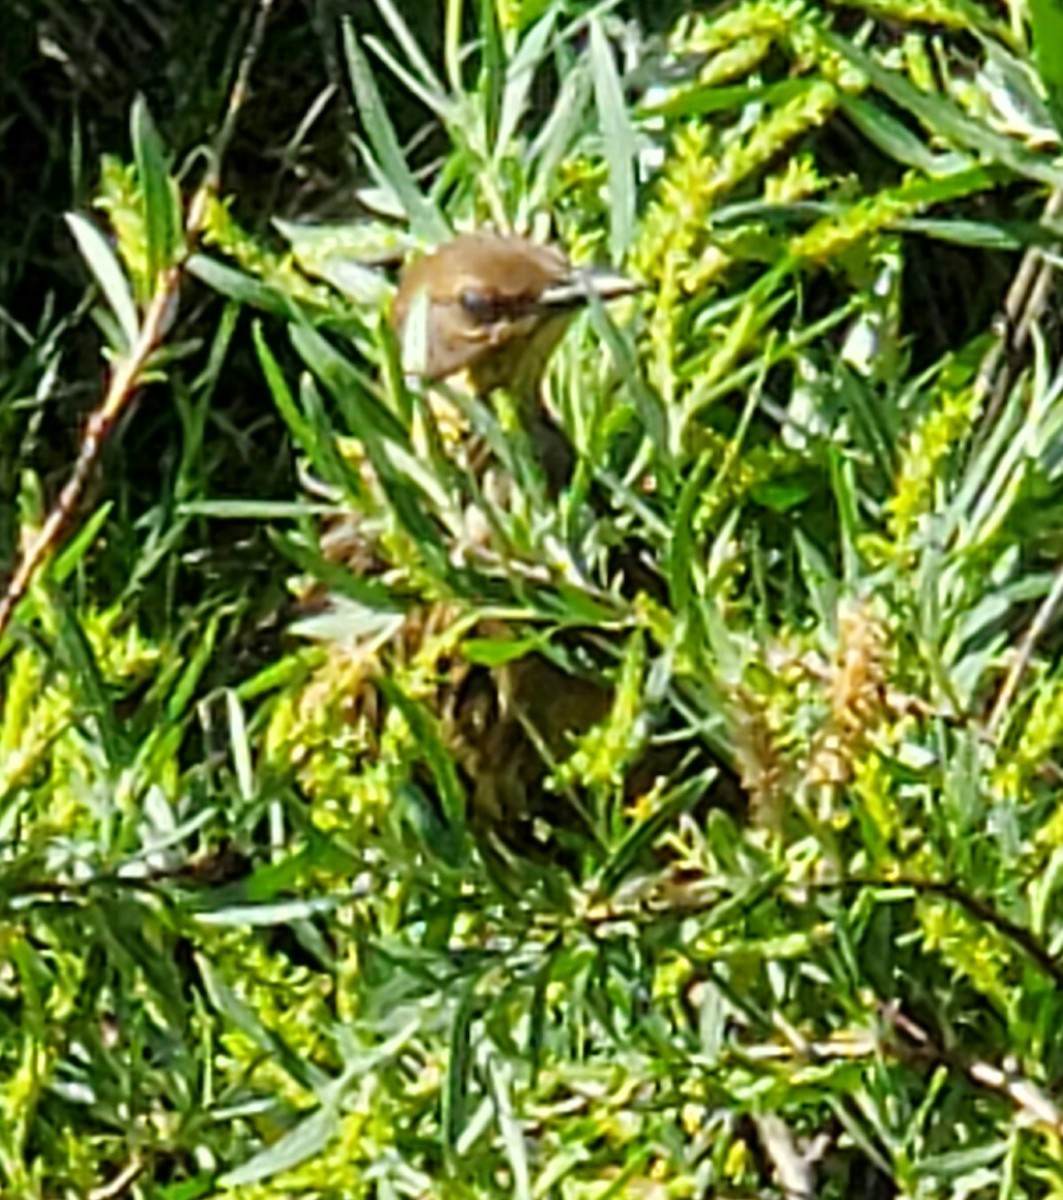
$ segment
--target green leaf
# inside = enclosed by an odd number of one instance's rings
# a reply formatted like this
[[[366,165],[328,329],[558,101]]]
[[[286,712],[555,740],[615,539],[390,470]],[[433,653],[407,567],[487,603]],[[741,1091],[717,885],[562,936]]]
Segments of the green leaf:
[[[283,1039],[265,1026],[253,1008],[244,1003],[204,954],[196,953],[195,959],[206,994],[214,1009],[248,1038],[256,1046],[283,1069],[302,1087],[312,1091],[321,1091],[329,1084],[328,1076],[316,1066],[291,1049]]]
[[[181,516],[195,516],[226,520],[244,520],[273,521],[287,518],[294,519],[303,517],[335,514],[335,506],[318,502],[249,499],[216,500],[204,499],[183,504],[177,510]]]
[[[541,649],[548,640],[547,634],[521,638],[469,638],[463,641],[463,657],[470,663],[492,667],[497,667],[524,657]]]
[[[181,673],[166,704],[166,720],[171,723],[179,721],[184,715],[213,656],[217,634],[221,620],[221,613],[214,613],[208,621],[202,635],[199,639],[191,656]]]
[[[600,298],[591,291],[590,298],[591,319],[595,330],[608,347],[616,365],[618,375],[628,387],[646,434],[654,450],[659,473],[659,483],[670,488],[673,465],[668,413],[661,398],[646,380],[641,370],[630,337],[620,330],[610,316]]]
[[[117,256],[94,224],[78,214],[68,212],[65,219],[82,255],[90,269],[121,329],[124,341],[120,349],[127,351],[135,344],[140,329],[133,294]]]
[[[387,699],[402,715],[416,739],[419,750],[429,768],[438,791],[443,812],[452,833],[459,836],[466,828],[466,797],[453,760],[447,747],[441,738],[432,720],[418,702],[408,697],[397,684],[384,677],[379,683]]]
[[[882,110],[879,106],[863,98],[841,93],[841,109],[859,131],[881,150],[900,163],[932,176],[955,173],[973,166],[969,158],[956,152],[935,153],[903,123]]]
[[[485,147],[495,147],[498,143],[499,117],[506,74],[505,65],[505,56],[498,24],[495,0],[479,0],[479,17],[481,60],[479,84],[480,98],[480,110],[483,122],[483,142]]]
[[[51,599],[55,611],[57,627],[57,647],[74,681],[83,704],[94,719],[104,753],[109,764],[113,767],[125,766],[131,759],[130,745],[116,716],[109,691],[94,653],[73,606],[58,589],[53,589]]]
[[[180,214],[173,185],[169,176],[166,155],[143,96],[138,96],[133,105],[131,119],[131,135],[140,188],[146,240],[149,295],[154,294],[163,272],[173,264],[179,241]]]
[[[284,925],[288,925],[314,917],[334,913],[347,897],[308,897],[270,903],[250,904],[228,904],[220,907],[198,909],[195,913],[196,922],[205,926],[223,928],[267,928]]]
[[[337,590],[324,610],[294,621],[289,628],[293,636],[334,643],[349,647],[368,644],[380,645],[385,644],[400,633],[406,614],[400,609],[362,603]],[[356,580],[362,587],[366,586],[366,581]]]
[[[811,491],[807,485],[796,480],[777,479],[755,484],[750,490],[751,499],[771,510],[781,514],[787,513],[808,499]]]
[[[691,573],[697,561],[694,551],[694,535],[693,522],[695,514],[707,487],[716,458],[714,452],[706,452],[689,470],[674,507],[667,561],[667,578],[674,612],[681,615],[689,609],[692,593],[693,581]]]
[[[1048,157],[1029,150],[1020,142],[996,131],[966,114],[958,105],[942,96],[925,92],[913,84],[901,72],[888,69],[847,40],[825,30],[817,34],[831,49],[848,59],[866,75],[873,86],[902,108],[914,115],[932,132],[978,153],[991,162],[998,162],[1017,174],[1055,187],[1063,186],[1063,168],[1054,164]]]
[[[540,63],[554,32],[556,21],[556,9],[551,9],[549,13],[531,29],[521,41],[506,70],[505,77],[505,86],[502,94],[497,133],[494,143],[494,155],[497,160],[510,149],[520,122],[526,111],[530,90]]]
[[[331,591],[335,592],[359,605],[390,614],[395,611],[396,601],[386,584],[378,580],[356,575],[343,565],[326,559],[317,547],[276,531],[270,531],[270,539],[280,552],[301,571],[322,583]],[[304,623],[300,621],[295,628],[306,629]],[[309,627],[320,629],[320,625]]]
[[[531,210],[545,206],[558,185],[558,167],[572,147],[581,128],[586,124],[592,86],[588,71],[582,59],[572,66],[561,83],[552,112],[539,131],[527,155],[528,161],[534,164],[534,175],[528,200]]]
[[[245,717],[239,699],[231,689],[226,689],[225,694],[229,728],[229,737],[233,763],[241,797],[246,802],[250,802],[255,794],[254,773]]]
[[[345,1039],[342,1075],[331,1079],[319,1072],[315,1090],[321,1098],[321,1106],[303,1118],[279,1140],[221,1179],[223,1187],[238,1187],[284,1172],[318,1155],[339,1131],[344,1098],[353,1083],[376,1072],[385,1062],[399,1056],[419,1029],[415,1020],[404,1025],[390,1037],[366,1050],[353,1038]],[[211,989],[219,987],[217,977],[212,973]],[[202,969],[206,961],[201,958],[199,962]]]
[[[449,1039],[447,1069],[442,1098],[442,1138],[445,1146],[452,1152],[465,1127],[467,1116],[467,1103],[472,1052],[471,1026],[477,1009],[476,978],[472,977],[466,981],[454,1010]]]
[[[694,86],[674,93],[662,99],[638,105],[634,113],[638,120],[661,118],[672,120],[691,116],[708,115],[740,108],[755,102],[767,107],[783,104],[807,91],[808,85],[804,79],[788,79],[766,85],[751,83],[714,87]]]
[[[464,94],[461,44],[464,10],[464,0],[445,0],[444,31],[444,60],[447,76],[452,92],[457,96]]]
[[[1009,1142],[1003,1138],[967,1148],[943,1152],[939,1154],[921,1157],[918,1164],[920,1172],[929,1177],[938,1177],[946,1179],[954,1179],[970,1172],[977,1167],[987,1167],[998,1163],[1008,1151]],[[985,1178],[986,1185],[996,1178],[995,1172]]]
[[[312,424],[305,419],[294,399],[281,369],[268,344],[260,321],[255,320],[253,327],[253,338],[260,365],[276,407],[304,453],[312,458],[316,445],[316,438]]]
[[[809,598],[821,627],[828,630],[834,627],[841,589],[841,582],[820,548],[811,541],[803,531],[795,530],[795,543],[798,554],[798,562]]]
[[[322,395],[312,375],[304,373],[300,379],[300,400],[305,423],[310,435],[310,441],[307,453],[312,466],[324,482],[340,489],[346,502],[350,503],[356,512],[362,512],[369,501],[366,484],[357,465],[349,462],[339,447],[337,437]]]
[[[245,1187],[291,1169],[319,1155],[340,1130],[340,1115],[337,1105],[323,1105],[301,1120],[282,1137],[239,1167],[223,1175],[219,1181],[223,1188]]]
[[[418,85],[415,91],[425,102],[430,110],[442,116],[447,110],[449,102],[443,83],[436,74],[406,22],[391,0],[375,0],[376,6],[405,54],[412,70],[418,78]]]
[[[345,19],[343,29],[344,44],[348,67],[360,115],[381,172],[403,206],[414,234],[430,242],[441,242],[450,236],[449,226],[440,211],[421,191],[408,167],[370,67],[350,21]]]
[[[57,584],[62,584],[84,559],[104,526],[114,507],[112,500],[101,505],[86,519],[70,540],[56,556],[50,568],[50,577]]]
[[[402,259],[411,247],[411,241],[394,229],[377,222],[345,224],[300,224],[275,218],[271,223],[285,237],[301,270],[311,277],[323,280],[364,312],[383,309],[393,289],[380,266]]]
[[[590,27],[590,57],[596,100],[609,174],[610,200],[610,251],[616,264],[622,261],[632,242],[635,218],[635,167],[637,146],[612,52],[599,20],[594,19]]]
[[[860,561],[857,544],[861,530],[855,484],[854,464],[849,458],[836,451],[830,455],[831,478],[838,511],[841,534],[841,550],[844,582],[850,587],[854,586],[860,576]]]
[[[489,1059],[488,1072],[504,1151],[509,1164],[512,1177],[512,1194],[515,1200],[532,1200],[532,1192],[527,1147],[523,1130],[514,1110],[512,1094],[512,1071],[505,1062],[496,1056]]]
[[[348,431],[362,439],[368,447],[379,444],[383,440],[395,441],[404,447],[409,447],[409,436],[399,419],[381,403],[371,390],[367,378],[323,336],[307,323],[291,326],[290,333],[292,342],[307,366],[311,368],[333,396],[347,419]]]
[[[660,834],[677,822],[679,817],[694,806],[707,795],[718,775],[716,768],[708,768],[692,778],[685,780],[660,800],[652,813],[634,826],[619,845],[601,873],[600,889],[606,896],[614,891],[645,852],[651,849]]]
[[[422,554],[431,557],[435,570],[446,576],[447,552],[437,525],[430,514],[448,502],[428,472],[421,470],[411,451],[408,434],[396,416],[373,395],[360,373],[323,337],[309,325],[301,324],[290,327],[290,336],[295,349],[323,383],[343,412],[350,432],[358,436],[397,516],[417,543]]]
[[[284,317],[292,317],[296,311],[296,305],[285,293],[251,276],[240,270],[201,253],[191,255],[185,266],[190,274],[220,294],[252,307]]]
[[[1063,137],[1063,0],[1028,0],[1028,5],[1034,61],[1048,97],[1049,107],[1059,132]]]
[[[160,930],[156,914],[149,905],[129,895],[119,894],[103,898],[91,907],[90,914],[95,928],[85,933],[91,938],[93,933],[103,941],[113,959],[117,961],[130,984],[134,976],[151,997],[151,1003],[167,1023],[178,1027],[186,1018],[186,1003],[182,991],[181,973],[172,959],[159,953]]]

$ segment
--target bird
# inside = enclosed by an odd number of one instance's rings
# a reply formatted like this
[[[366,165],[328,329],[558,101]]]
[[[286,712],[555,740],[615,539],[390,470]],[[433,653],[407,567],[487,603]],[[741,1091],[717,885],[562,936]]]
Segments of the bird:
[[[572,476],[576,451],[544,400],[543,377],[550,358],[574,316],[594,298],[607,303],[640,292],[642,285],[611,267],[576,267],[559,248],[510,234],[481,231],[461,234],[409,262],[401,274],[391,314],[405,371],[432,384],[463,374],[472,393],[484,399],[501,387],[513,398],[519,419],[538,458],[550,497],[557,497]],[[606,715],[612,702],[611,690],[595,680],[571,676],[541,654],[528,653],[490,671],[467,672],[447,709],[457,760],[473,783],[473,810],[502,826],[533,815],[542,805],[535,799],[547,770],[540,751],[528,736],[529,725],[551,755],[562,758],[569,743]]]
[[[339,645],[306,685],[303,705],[313,732],[332,701],[341,707],[345,731],[344,747],[356,746],[355,769],[379,755],[394,690],[379,686],[383,678],[416,679],[417,701],[431,717],[466,795],[466,823],[484,854],[548,860],[577,869],[580,856],[566,858],[572,845],[598,843],[582,794],[553,775],[595,726],[609,719],[618,695],[602,663],[601,637],[587,639],[579,628],[555,631],[547,649],[528,649],[493,663],[463,654],[464,639],[508,641],[527,636],[500,615],[480,615],[470,627],[468,606],[425,596],[382,638],[377,625],[349,645]],[[572,319],[595,298],[605,303],[641,291],[640,284],[611,269],[575,267],[560,249],[512,235],[482,231],[462,234],[411,260],[402,268],[388,319],[397,338],[403,370],[426,381],[429,398],[464,374],[470,391],[485,400],[500,388],[508,393],[540,459],[549,492],[556,497],[570,480],[576,454],[544,398],[543,378],[550,357]],[[681,771],[692,779],[707,766],[701,747],[686,737],[649,738],[626,765],[622,801],[632,806]],[[353,574],[402,580],[404,571],[374,524],[367,526],[341,521],[321,545],[327,559],[345,562]],[[637,550],[621,542],[610,556],[607,570],[628,599],[643,591],[662,606],[669,598],[655,563],[643,564]],[[705,804],[723,806],[744,820],[746,797],[732,766],[709,759],[721,782],[706,791]],[[436,786],[415,759],[409,779],[429,801]],[[467,454],[469,431],[459,431],[467,445],[455,449],[469,467],[484,469],[483,458]]]
[[[542,380],[546,365],[573,316],[595,296],[605,303],[640,291],[641,285],[611,268],[577,268],[560,249],[510,234],[479,232],[461,234],[408,264],[401,275],[391,317],[402,348],[404,370],[434,383],[466,372],[473,392],[483,398],[502,387],[515,399],[519,417],[537,453],[551,495],[556,496],[569,478],[576,459],[570,443],[543,401]]]
[[[469,390],[483,400],[502,388],[508,393],[541,466],[548,493],[555,498],[570,480],[576,459],[574,448],[544,399],[543,377],[550,358],[574,316],[593,301],[610,302],[640,291],[642,285],[610,267],[576,267],[559,248],[510,234],[481,231],[461,234],[408,262],[401,271],[390,315],[405,375],[422,378],[431,397],[436,385],[464,376]],[[472,825],[511,846],[518,843],[527,851],[540,837],[535,831],[543,814],[558,819],[558,798],[547,792],[548,759],[562,761],[578,739],[607,716],[613,702],[613,688],[593,674],[574,674],[535,650],[490,667],[465,661],[458,648],[441,674],[432,707],[440,723],[445,743],[468,787]],[[397,635],[375,651],[368,681],[414,660],[427,643],[425,633],[452,620],[439,602],[410,610]],[[454,451],[484,479],[493,469],[471,450],[466,430]],[[481,620],[471,632],[475,637],[506,640],[513,632],[496,620]],[[363,551],[350,565],[359,574],[380,551],[364,552],[356,525],[352,542]],[[381,709],[372,686],[358,690],[369,699],[364,716],[379,724]],[[349,553],[351,537],[333,548]],[[434,413],[447,413],[445,398]]]

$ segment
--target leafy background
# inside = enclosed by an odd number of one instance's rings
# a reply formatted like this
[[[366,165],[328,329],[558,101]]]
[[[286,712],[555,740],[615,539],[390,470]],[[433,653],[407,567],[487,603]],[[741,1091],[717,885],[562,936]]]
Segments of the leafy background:
[[[13,565],[68,476],[108,377],[157,323],[88,495],[4,637],[0,757],[0,1180],[10,1197],[286,1197],[1047,1196],[1063,1192],[1060,1152],[1063,675],[1059,669],[1063,390],[1052,286],[1063,204],[1063,13],[1055,0],[591,5],[574,0],[124,5],[10,0],[0,70],[0,550]],[[559,504],[549,504],[505,400],[462,407],[516,480],[511,504],[495,506],[460,469],[423,394],[402,380],[385,314],[397,255],[482,224],[556,238],[579,261],[612,261],[648,285],[637,299],[580,317],[552,362],[547,391],[579,450],[580,468]],[[470,551],[465,521],[470,503],[487,513],[486,547]],[[637,587],[618,583],[619,560],[638,562]]]

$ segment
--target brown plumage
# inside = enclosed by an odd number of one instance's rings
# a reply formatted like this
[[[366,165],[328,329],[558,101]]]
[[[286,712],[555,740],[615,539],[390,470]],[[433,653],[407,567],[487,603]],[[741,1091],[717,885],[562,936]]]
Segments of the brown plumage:
[[[637,285],[612,271],[575,269],[560,250],[513,236],[479,233],[462,235],[410,264],[402,275],[393,311],[394,325],[404,339],[404,350],[417,339],[405,341],[408,320],[418,294],[424,294],[426,305],[424,337],[419,361],[406,360],[407,369],[436,381],[468,368],[475,387],[482,394],[502,385],[522,399],[532,402],[546,362],[573,314],[586,303],[592,291],[606,301],[637,291]]]

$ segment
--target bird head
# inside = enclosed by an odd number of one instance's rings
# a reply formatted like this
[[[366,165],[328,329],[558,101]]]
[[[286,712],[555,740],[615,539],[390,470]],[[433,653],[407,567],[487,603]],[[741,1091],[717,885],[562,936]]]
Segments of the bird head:
[[[575,268],[559,250],[514,236],[478,233],[461,235],[408,265],[401,278],[393,310],[393,324],[406,350],[412,341],[418,343],[417,362],[404,361],[407,370],[435,381],[467,369],[476,392],[483,394],[502,386],[518,397],[535,397],[546,362],[574,313],[587,303],[593,293],[605,301],[634,293],[640,286],[613,271]],[[410,338],[406,327],[417,310],[423,314],[423,338]]]

